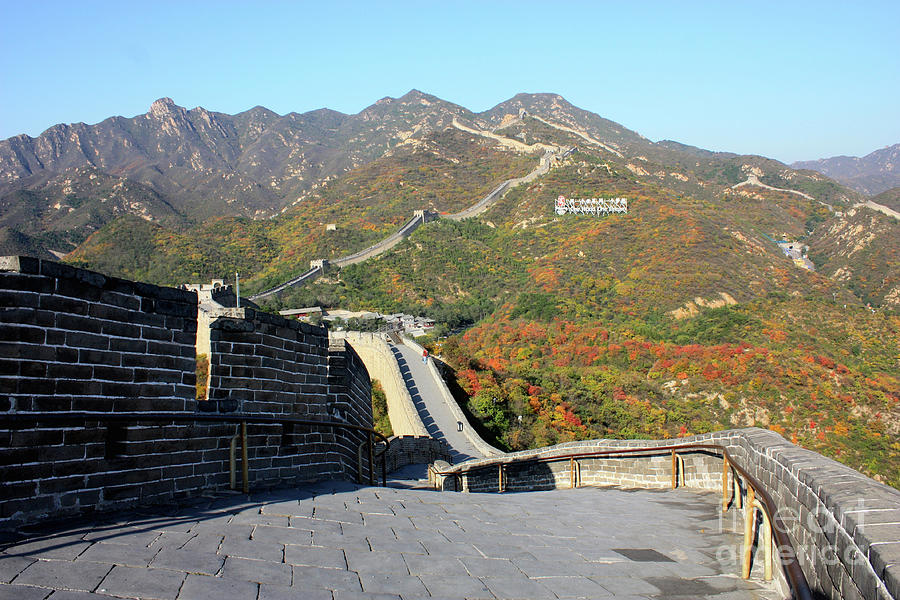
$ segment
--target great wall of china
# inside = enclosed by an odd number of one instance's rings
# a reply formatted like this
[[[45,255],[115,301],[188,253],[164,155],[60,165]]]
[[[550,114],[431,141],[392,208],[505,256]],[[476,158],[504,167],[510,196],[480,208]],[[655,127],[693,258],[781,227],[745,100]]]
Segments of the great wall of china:
[[[70,568],[56,556],[11,563],[2,535],[13,539],[37,523],[191,500],[232,490],[261,493],[344,480],[372,486],[408,465],[428,465],[429,486],[438,491],[466,493],[452,504],[466,511],[472,496],[583,488],[667,489],[722,492],[721,513],[743,522],[744,544],[737,558],[746,579],[759,558],[765,565],[764,580],[776,579],[779,592],[798,598],[900,599],[900,492],[822,456],[789,443],[773,432],[753,428],[668,440],[590,440],[506,454],[481,439],[448,390],[433,360],[421,362],[422,348],[411,340],[357,332],[335,333],[249,308],[222,308],[198,320],[197,293],[115,278],[53,262],[25,257],[0,257],[0,477],[4,483],[0,514],[0,596],[9,582],[51,589],[32,574],[49,567]],[[341,267],[367,260],[389,250],[438,214],[418,210],[401,229],[369,248],[332,261],[315,261],[308,272],[250,298],[259,299],[320,276],[328,264]],[[513,187],[536,179],[569,151],[527,145],[455,123],[456,128],[511,144],[518,151],[544,150],[538,167],[526,176],[505,181],[468,209],[444,218],[460,220],[481,214]],[[380,441],[372,428],[371,379],[378,379],[385,391],[394,437]],[[196,398],[198,341],[209,355],[207,398]],[[304,526],[350,529],[339,514]],[[522,514],[537,496],[500,497]],[[397,591],[364,584],[364,569],[355,568],[362,591]],[[373,510],[379,518],[398,510],[391,504]],[[415,560],[404,553],[406,575],[413,576]],[[342,549],[348,570],[357,547]],[[65,586],[53,589],[93,591],[98,587]],[[197,574],[184,571],[182,582],[199,581]],[[293,542],[282,544],[282,567]],[[128,561],[115,563],[104,582]],[[257,595],[263,597],[263,580],[257,576]],[[753,176],[738,186],[760,184]],[[206,573],[207,584],[223,574]],[[549,585],[545,576],[528,579]],[[329,595],[342,589],[328,583]],[[370,537],[365,550],[377,550]]]
[[[414,462],[430,462],[433,482],[439,489],[496,492],[612,485],[643,488],[725,489],[726,504],[754,506],[753,494],[769,497],[752,516],[764,513],[790,542],[797,558],[780,556],[786,575],[801,573],[817,598],[898,598],[900,586],[900,493],[832,460],[790,444],[772,432],[756,429],[726,431],[676,440],[593,440],[504,455],[487,448],[472,460],[451,466],[441,443],[428,436],[388,343],[376,336],[351,335],[329,339],[327,331],[250,309],[233,309],[211,322],[209,401],[195,398],[196,293],[118,279],[52,262],[22,257],[0,258],[0,441],[0,475],[4,480],[0,528],[7,531],[42,520],[154,504],[226,490],[236,477],[235,458],[247,488],[281,488],[322,480],[377,481],[379,472],[371,428],[370,376],[378,376],[388,390],[391,419],[400,434],[382,463],[392,469]],[[722,464],[725,450],[733,464]],[[425,386],[416,379],[418,395]],[[622,453],[598,456],[597,451]]]

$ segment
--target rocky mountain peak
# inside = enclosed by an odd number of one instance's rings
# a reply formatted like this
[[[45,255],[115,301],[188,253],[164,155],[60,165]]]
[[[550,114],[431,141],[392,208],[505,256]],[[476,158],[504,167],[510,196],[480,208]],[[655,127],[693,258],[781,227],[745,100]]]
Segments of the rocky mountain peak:
[[[180,108],[174,102],[170,97],[164,97],[154,101],[151,105],[149,112],[150,115],[159,118],[170,116]]]

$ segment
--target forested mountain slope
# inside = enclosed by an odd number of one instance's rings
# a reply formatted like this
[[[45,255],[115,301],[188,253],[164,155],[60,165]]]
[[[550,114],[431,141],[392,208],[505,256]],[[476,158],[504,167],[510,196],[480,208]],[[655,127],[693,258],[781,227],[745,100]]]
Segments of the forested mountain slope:
[[[513,190],[479,218],[456,223],[442,219],[419,228],[409,239],[374,260],[328,272],[313,284],[288,290],[270,301],[269,309],[310,305],[425,314],[438,320],[440,331],[457,333],[432,346],[454,368],[461,398],[496,443],[513,449],[594,436],[673,436],[744,425],[765,426],[895,485],[900,485],[900,328],[896,222],[859,204],[865,197],[814,171],[798,171],[765,157],[710,152],[669,141],[655,142],[551,94],[522,94],[480,115],[415,91],[398,100],[386,99],[353,116],[324,111],[282,117],[259,108],[231,117],[161,102],[147,115],[100,125],[129,132],[128,144],[99,141],[76,126],[81,148],[120,148],[83,165],[92,152],[52,150],[52,138],[18,141],[19,172],[0,146],[4,177],[1,222],[21,245],[33,240],[78,246],[67,260],[105,272],[169,285],[241,273],[242,289],[252,294],[307,270],[311,259],[338,257],[364,248],[392,233],[419,208],[450,214],[476,202],[504,180],[532,171],[547,147],[566,156],[545,175]],[[627,197],[628,213],[600,217],[554,213],[557,196],[570,198]],[[775,244],[779,239],[809,250],[816,270],[802,268]]]

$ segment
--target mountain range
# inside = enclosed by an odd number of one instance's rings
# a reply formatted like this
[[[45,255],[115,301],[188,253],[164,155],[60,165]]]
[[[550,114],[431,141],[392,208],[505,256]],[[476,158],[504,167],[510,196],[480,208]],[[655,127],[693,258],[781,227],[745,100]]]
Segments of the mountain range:
[[[869,196],[875,196],[892,189],[900,187],[900,144],[896,144],[874,151],[863,157],[839,156],[811,161],[794,162],[791,166],[796,169],[810,169],[821,173],[849,187]]]
[[[6,253],[55,254],[70,263],[116,275],[170,286],[240,272],[242,290],[251,293],[270,288],[308,270],[310,260],[337,258],[362,250],[395,232],[419,209],[446,216],[472,206],[506,180],[525,176],[549,153],[550,171],[507,192],[478,217],[461,221],[439,218],[375,259],[327,272],[317,280],[266,300],[268,310],[311,305],[430,315],[448,337],[428,342],[452,369],[461,401],[491,441],[510,450],[584,437],[664,437],[746,425],[765,426],[888,482],[900,486],[900,361],[900,222],[890,211],[898,196],[889,190],[874,199],[813,169],[797,169],[765,157],[713,152],[671,141],[654,142],[616,123],[572,105],[556,94],[520,94],[480,114],[415,90],[399,98],[384,98],[354,116],[324,110],[281,116],[260,107],[235,115],[179,107],[166,98],[154,102],[146,115],[112,118],[95,125],[57,125],[36,138],[20,136],[0,142],[0,248]],[[628,213],[600,217],[555,213],[554,204],[560,194],[568,198],[627,197]],[[807,250],[815,270],[800,258]]]

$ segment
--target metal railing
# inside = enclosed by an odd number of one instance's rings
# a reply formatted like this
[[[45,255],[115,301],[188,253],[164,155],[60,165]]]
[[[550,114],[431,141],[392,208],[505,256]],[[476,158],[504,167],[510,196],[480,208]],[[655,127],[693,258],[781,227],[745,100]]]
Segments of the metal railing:
[[[749,579],[752,562],[752,547],[756,532],[756,509],[761,511],[764,528],[764,577],[767,581],[772,579],[773,535],[776,554],[779,558],[793,598],[797,600],[813,600],[814,596],[799,563],[792,543],[787,534],[787,526],[773,499],[760,482],[735,461],[724,445],[697,443],[658,447],[636,447],[572,453],[549,456],[498,459],[488,464],[475,465],[443,472],[432,470],[430,476],[454,477],[458,483],[457,489],[462,489],[462,476],[473,472],[492,469],[498,469],[498,492],[504,492],[507,486],[506,466],[514,464],[543,463],[569,461],[571,488],[579,487],[580,469],[578,460],[582,458],[599,458],[639,453],[646,455],[671,454],[672,489],[678,486],[679,464],[684,484],[684,471],[683,458],[678,455],[678,451],[714,451],[721,454],[723,460],[722,483],[722,512],[726,512],[730,504],[734,503],[736,508],[742,508],[742,498],[737,475],[743,478],[747,492],[741,565],[743,579]],[[728,486],[729,471],[732,475],[733,486]]]
[[[343,422],[302,419],[285,416],[267,416],[238,413],[164,413],[146,412],[130,413],[47,412],[43,413],[0,413],[0,428],[12,428],[12,426],[31,423],[84,423],[94,422],[103,423],[234,423],[239,425],[238,431],[231,437],[229,461],[231,490],[236,488],[236,447],[239,439],[241,444],[242,491],[249,494],[249,470],[247,428],[247,424],[283,425],[317,427],[352,430],[367,434],[366,439],[362,441],[357,453],[360,458],[358,480],[362,483],[363,472],[361,456],[363,448],[368,444],[369,480],[370,484],[374,484],[375,465],[378,459],[383,457],[390,445],[390,441],[382,434],[370,428]],[[386,444],[380,453],[375,453],[375,436]],[[386,486],[385,460],[382,460],[382,483]]]

